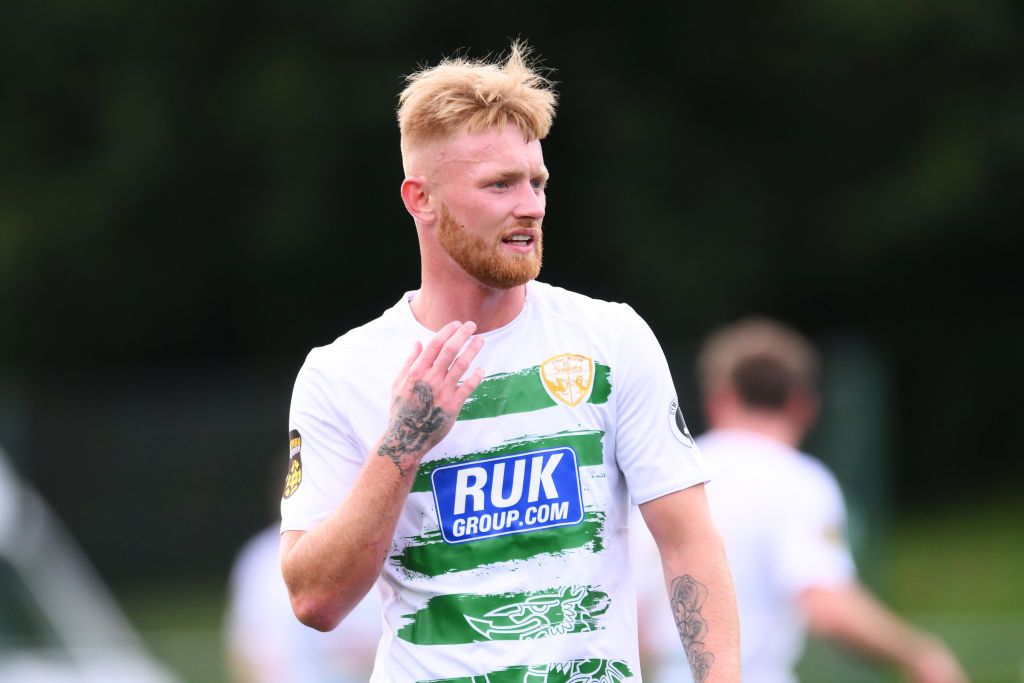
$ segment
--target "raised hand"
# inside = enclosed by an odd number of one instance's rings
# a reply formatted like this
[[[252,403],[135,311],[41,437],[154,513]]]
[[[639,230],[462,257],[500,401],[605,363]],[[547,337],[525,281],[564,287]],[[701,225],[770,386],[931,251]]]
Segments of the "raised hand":
[[[414,470],[423,456],[450,431],[464,403],[483,378],[483,370],[478,366],[464,382],[459,382],[482,347],[485,338],[473,335],[476,329],[476,323],[455,321],[445,326],[423,348],[418,341],[392,386],[392,406],[390,420],[377,452],[379,456],[391,458],[403,478]]]
[[[909,678],[916,683],[968,683],[968,677],[953,654],[941,640],[929,637],[925,642],[909,668]]]

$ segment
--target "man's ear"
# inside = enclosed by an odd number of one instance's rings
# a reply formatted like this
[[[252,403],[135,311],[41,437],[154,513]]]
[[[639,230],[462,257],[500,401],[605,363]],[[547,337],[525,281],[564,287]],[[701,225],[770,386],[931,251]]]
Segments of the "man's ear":
[[[407,210],[418,223],[429,225],[437,219],[437,213],[430,199],[430,193],[424,178],[415,176],[405,178],[401,187],[401,194],[403,202]]]
[[[704,389],[702,400],[702,404],[705,422],[709,428],[713,428],[724,422],[735,413],[737,406],[735,394],[726,388],[722,387]]]
[[[811,429],[817,420],[820,413],[820,401],[817,396],[810,392],[806,391],[797,391],[791,400],[792,405],[790,408],[793,418],[805,433]]]

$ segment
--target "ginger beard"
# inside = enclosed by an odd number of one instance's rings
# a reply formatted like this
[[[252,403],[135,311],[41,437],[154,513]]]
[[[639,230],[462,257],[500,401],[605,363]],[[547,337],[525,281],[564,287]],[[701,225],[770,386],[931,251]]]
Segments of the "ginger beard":
[[[500,236],[495,236],[491,242],[474,234],[454,218],[446,206],[442,204],[438,234],[440,244],[452,259],[466,272],[484,285],[494,288],[507,289],[524,284],[538,277],[542,263],[542,236],[539,224],[531,221],[528,227],[537,228],[537,236],[530,254],[516,254],[503,251]]]

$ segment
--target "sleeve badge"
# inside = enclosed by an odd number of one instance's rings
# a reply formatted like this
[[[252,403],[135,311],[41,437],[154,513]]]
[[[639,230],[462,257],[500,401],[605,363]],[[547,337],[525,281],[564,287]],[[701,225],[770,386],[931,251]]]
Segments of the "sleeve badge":
[[[287,499],[293,495],[299,487],[302,481],[301,440],[300,433],[296,430],[291,430],[289,434],[289,464],[283,494],[283,498]]]
[[[673,397],[668,410],[670,429],[674,437],[688,448],[695,448],[695,442],[687,427],[676,397]]]

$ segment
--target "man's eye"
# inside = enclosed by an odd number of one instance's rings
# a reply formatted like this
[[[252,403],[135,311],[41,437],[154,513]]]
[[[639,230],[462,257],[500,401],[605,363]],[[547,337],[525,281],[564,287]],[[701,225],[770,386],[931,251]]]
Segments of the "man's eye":
[[[546,185],[545,181],[537,179],[531,181],[531,184],[534,189],[545,189]]]
[[[493,185],[495,188],[500,189],[506,189],[509,187],[509,183],[506,181],[501,180],[503,181],[496,181]]]

